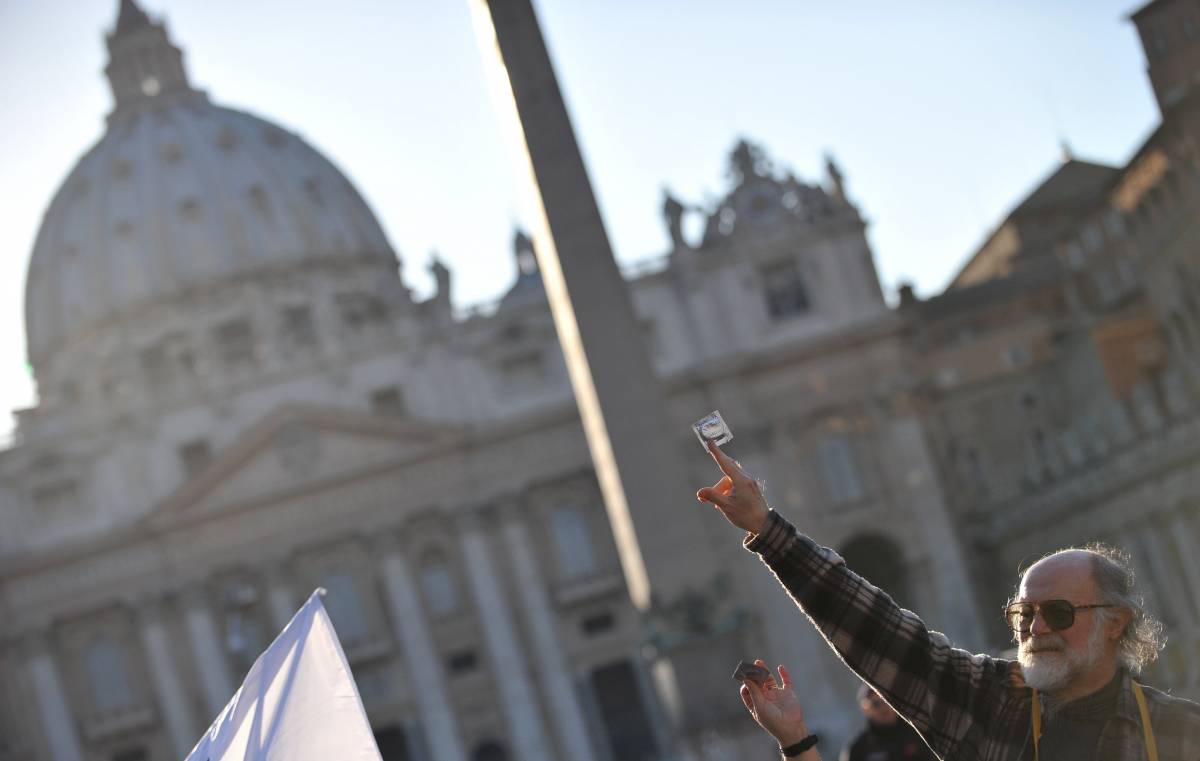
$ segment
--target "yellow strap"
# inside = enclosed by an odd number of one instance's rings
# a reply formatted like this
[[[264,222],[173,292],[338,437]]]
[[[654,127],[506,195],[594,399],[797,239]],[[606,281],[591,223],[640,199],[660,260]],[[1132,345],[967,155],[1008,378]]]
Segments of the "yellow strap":
[[[1139,710],[1148,757],[1149,761],[1158,761],[1157,745],[1153,732],[1146,700],[1141,685],[1135,681],[1131,680],[1133,691]],[[1035,751],[1035,761],[1040,761],[1039,745],[1042,732],[1042,715],[1038,690],[1033,689],[1031,706],[1032,718],[1032,732]]]
[[[1138,705],[1142,723],[1145,742],[1149,761],[1158,761],[1156,741],[1153,733],[1146,699],[1141,685],[1135,681],[1132,681],[1132,686],[1135,698]]]
[[[1032,731],[1035,750],[1035,761],[1040,761],[1039,745],[1042,732],[1042,715],[1039,694],[1035,688],[1032,692]]]

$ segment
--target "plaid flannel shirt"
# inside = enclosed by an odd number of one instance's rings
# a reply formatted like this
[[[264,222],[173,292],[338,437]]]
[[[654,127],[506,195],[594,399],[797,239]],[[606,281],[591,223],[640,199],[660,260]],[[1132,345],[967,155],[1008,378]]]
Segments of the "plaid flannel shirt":
[[[746,537],[746,548],[758,553],[831,646],[854,672],[877,689],[904,718],[911,722],[938,756],[949,761],[1017,761],[1033,758],[1031,731],[1031,690],[1024,685],[1018,663],[953,648],[943,634],[930,631],[916,615],[897,606],[888,595],[848,569],[840,556],[803,535],[777,513],[772,512],[762,533]],[[1145,687],[1145,692],[1160,761],[1200,761],[1200,705]],[[1123,684],[1116,713],[1104,726],[1095,757],[1103,761],[1139,761],[1147,758],[1140,716],[1127,673],[1122,672]]]

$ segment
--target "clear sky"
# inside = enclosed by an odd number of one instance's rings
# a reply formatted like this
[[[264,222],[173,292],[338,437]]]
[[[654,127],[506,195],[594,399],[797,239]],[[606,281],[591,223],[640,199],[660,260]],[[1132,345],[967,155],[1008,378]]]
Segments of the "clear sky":
[[[846,175],[848,191],[870,222],[870,237],[886,293],[910,279],[921,295],[935,294],[1018,199],[1059,163],[1063,138],[1079,158],[1117,164],[1126,160],[1158,121],[1140,47],[1127,14],[1143,4],[1136,0],[855,0],[535,0],[618,259],[625,264],[664,254],[668,239],[660,214],[663,186],[690,203],[716,199],[725,191],[726,155],[739,135],[761,142],[778,162],[811,182],[821,178],[823,152],[833,152]],[[420,296],[430,292],[429,256],[436,249],[455,273],[454,298],[460,306],[498,298],[515,277],[509,241],[521,214],[510,161],[486,87],[466,0],[142,0],[146,11],[166,18],[173,41],[183,48],[191,80],[219,104],[248,110],[299,133],[334,161],[363,192],[404,262],[403,276]],[[76,160],[101,136],[110,106],[103,35],[114,24],[118,0],[0,0],[0,431],[9,427],[1,411],[29,405],[35,397],[24,359],[23,296],[27,262],[43,211]]]

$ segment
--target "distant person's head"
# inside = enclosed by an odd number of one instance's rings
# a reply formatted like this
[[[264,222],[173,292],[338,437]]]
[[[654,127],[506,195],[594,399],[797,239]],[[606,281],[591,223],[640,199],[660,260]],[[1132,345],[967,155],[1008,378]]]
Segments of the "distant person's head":
[[[876,726],[891,726],[899,722],[899,715],[883,699],[880,695],[867,685],[863,683],[858,690],[858,703],[861,711],[871,725]]]
[[[1006,616],[1018,646],[1018,657],[1026,684],[1051,695],[1077,697],[1081,687],[1096,688],[1096,680],[1112,673],[1120,665],[1135,674],[1155,659],[1162,646],[1161,625],[1145,612],[1128,556],[1119,550],[1101,545],[1060,550],[1037,561],[1023,575],[1015,598],[1006,609]]]

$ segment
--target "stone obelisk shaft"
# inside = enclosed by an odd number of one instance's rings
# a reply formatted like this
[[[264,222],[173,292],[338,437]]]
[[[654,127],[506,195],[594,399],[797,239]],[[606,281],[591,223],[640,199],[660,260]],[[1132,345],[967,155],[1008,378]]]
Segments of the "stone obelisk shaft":
[[[515,106],[517,117],[512,126],[522,134],[536,215],[535,251],[632,600],[643,609],[649,605],[651,587],[656,595],[670,600],[685,586],[705,583],[686,574],[694,564],[679,562],[685,555],[704,551],[704,529],[678,446],[684,440],[667,413],[663,390],[653,371],[627,286],[617,266],[553,67],[530,0],[473,0],[484,5],[475,9],[494,30],[494,40],[483,40],[483,45],[496,44],[507,80],[496,83]]]

